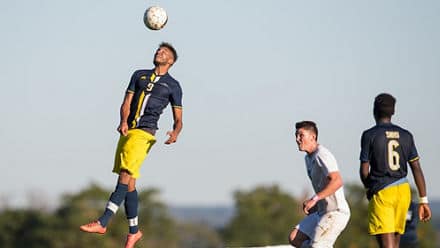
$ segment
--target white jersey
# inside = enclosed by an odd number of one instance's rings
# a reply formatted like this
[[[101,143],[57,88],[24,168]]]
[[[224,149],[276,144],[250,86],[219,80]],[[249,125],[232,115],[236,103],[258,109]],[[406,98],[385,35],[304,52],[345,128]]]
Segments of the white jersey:
[[[305,162],[308,176],[311,180],[315,193],[322,191],[328,183],[329,179],[328,178],[328,173],[339,171],[337,163],[335,158],[331,152],[328,149],[319,144],[317,149],[314,153],[305,156]],[[350,213],[349,207],[344,195],[343,187],[340,187],[335,193],[323,199],[318,202],[318,211],[320,215],[330,211],[338,210],[343,212]]]

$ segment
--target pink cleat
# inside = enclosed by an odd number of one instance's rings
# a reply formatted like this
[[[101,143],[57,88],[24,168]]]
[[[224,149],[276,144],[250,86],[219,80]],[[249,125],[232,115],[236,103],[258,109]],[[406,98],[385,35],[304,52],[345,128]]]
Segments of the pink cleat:
[[[80,230],[85,232],[92,233],[104,234],[106,231],[106,227],[100,226],[102,225],[98,222],[100,221],[96,221],[80,226]]]
[[[125,248],[133,248],[137,241],[139,241],[143,235],[141,231],[136,232],[138,233],[133,234],[129,234],[127,235],[127,239],[125,244]]]

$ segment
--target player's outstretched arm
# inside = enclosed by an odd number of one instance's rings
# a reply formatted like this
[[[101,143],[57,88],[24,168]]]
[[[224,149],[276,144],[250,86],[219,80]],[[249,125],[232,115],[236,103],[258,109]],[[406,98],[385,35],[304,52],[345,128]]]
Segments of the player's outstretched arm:
[[[183,127],[182,114],[182,108],[178,107],[174,107],[172,108],[173,112],[173,117],[174,121],[173,130],[167,132],[167,135],[169,135],[169,137],[165,144],[171,144],[176,142],[177,140],[177,138]]]
[[[421,168],[419,160],[417,160],[409,163],[413,174],[416,186],[418,190],[420,202],[419,200],[419,219],[422,221],[429,221],[431,217],[431,211],[429,206],[427,197],[426,186],[424,177],[423,172]]]

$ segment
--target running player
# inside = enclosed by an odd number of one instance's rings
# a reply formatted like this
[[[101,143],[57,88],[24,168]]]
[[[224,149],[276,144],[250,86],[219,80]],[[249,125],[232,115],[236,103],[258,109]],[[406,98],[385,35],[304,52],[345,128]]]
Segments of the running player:
[[[419,194],[419,199],[418,216],[421,221],[428,221],[431,216],[431,212],[428,202],[424,176],[419,161],[419,157],[417,152],[412,134],[408,131],[390,122],[395,110],[395,98],[389,94],[382,93],[375,98],[373,111],[376,124],[375,126],[363,132],[361,140],[360,165],[360,177],[367,191],[367,198],[369,199],[368,214],[368,231],[370,235],[375,235],[380,247],[387,248],[398,248],[400,241],[400,235],[404,233],[407,212],[410,205],[411,197],[410,186],[407,179],[407,162],[410,165]]]
[[[120,124],[118,129],[120,136],[116,152],[113,172],[119,175],[116,188],[110,197],[103,215],[95,221],[81,226],[80,230],[86,232],[104,234],[108,223],[113,214],[117,211],[123,200],[129,225],[129,233],[125,244],[125,248],[132,248],[142,236],[142,232],[138,229],[138,197],[135,185],[141,165],[156,140],[154,135],[158,128],[157,123],[164,108],[170,103],[172,107],[174,121],[173,130],[168,132],[169,137],[165,144],[175,143],[182,128],[182,92],[180,84],[167,72],[177,59],[177,53],[170,43],[161,43],[154,56],[154,61],[155,68],[151,70],[137,70],[132,76],[120,110]]]
[[[289,236],[289,243],[296,247],[317,247],[321,248],[332,247],[337,238],[347,225],[350,215],[350,210],[344,195],[343,188],[343,183],[336,160],[330,151],[318,143],[317,139],[318,135],[318,130],[315,123],[311,121],[304,121],[296,123],[296,140],[299,150],[306,152],[305,161],[307,173],[310,179],[315,192],[315,195],[303,203],[303,210],[307,216],[294,229]]]

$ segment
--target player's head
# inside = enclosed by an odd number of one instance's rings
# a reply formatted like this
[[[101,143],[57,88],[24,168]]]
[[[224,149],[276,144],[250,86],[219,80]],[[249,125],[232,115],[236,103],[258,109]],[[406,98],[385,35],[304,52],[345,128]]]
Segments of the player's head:
[[[382,93],[377,96],[376,97],[374,101],[374,106],[373,110],[374,116],[376,120],[387,118],[391,118],[395,111],[395,107],[396,99],[391,95],[387,93]]]
[[[297,145],[300,151],[304,151],[309,153],[313,152],[316,148],[317,145],[318,131],[316,124],[312,121],[302,121],[295,124],[296,132],[295,131]]]
[[[161,65],[167,65],[171,66],[176,62],[178,57],[177,53],[175,49],[171,44],[166,42],[162,42],[156,51],[154,58],[154,65],[158,66]]]

